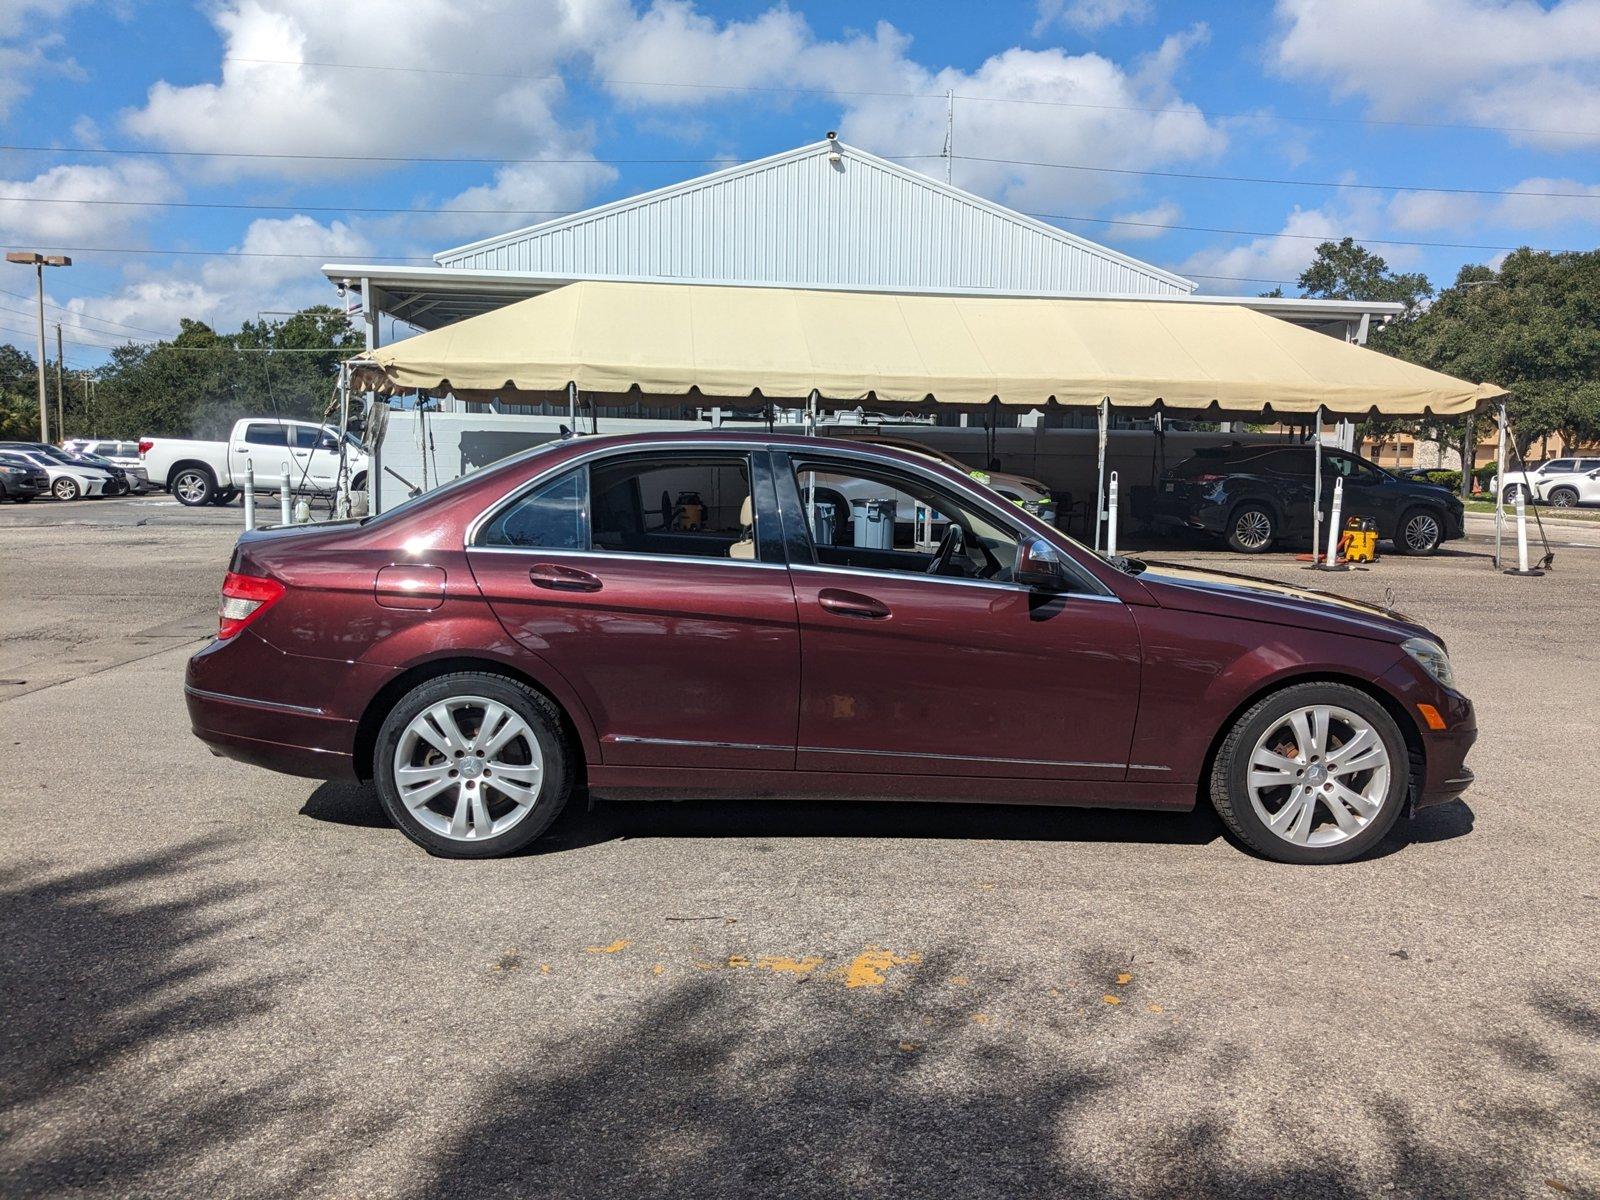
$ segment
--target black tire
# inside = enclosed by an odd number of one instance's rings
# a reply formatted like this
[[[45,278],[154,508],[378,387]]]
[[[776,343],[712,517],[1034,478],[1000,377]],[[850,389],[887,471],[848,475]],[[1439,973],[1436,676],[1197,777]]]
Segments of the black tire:
[[[1367,694],[1344,684],[1306,683],[1284,687],[1254,704],[1236,720],[1218,751],[1211,771],[1210,794],[1213,806],[1229,830],[1251,850],[1274,861],[1306,865],[1325,865],[1350,861],[1372,850],[1390,831],[1401,814],[1409,787],[1410,760],[1403,736],[1390,712]],[[1346,709],[1366,719],[1383,742],[1391,766],[1388,789],[1380,809],[1359,833],[1335,844],[1323,846],[1299,845],[1275,834],[1257,812],[1247,792],[1246,779],[1250,756],[1257,742],[1294,709],[1316,704],[1327,704]],[[1318,816],[1325,823],[1328,817],[1324,809]]]
[[[198,507],[210,504],[217,490],[215,477],[208,468],[201,466],[185,466],[174,472],[169,481],[169,490],[180,504],[191,507]]]
[[[1575,507],[1579,501],[1579,493],[1575,488],[1564,485],[1552,489],[1548,496],[1548,503],[1555,507],[1562,508],[1568,508]]]
[[[1427,556],[1435,554],[1443,540],[1444,523],[1441,514],[1432,508],[1417,507],[1404,511],[1392,541],[1396,552],[1403,555],[1418,556]]]
[[[1517,496],[1523,494],[1527,503],[1535,502],[1532,494],[1525,489],[1524,485],[1518,484],[1508,484],[1503,490],[1503,502],[1509,505],[1514,503]]]
[[[380,728],[374,750],[373,775],[384,812],[407,837],[438,857],[477,859],[499,857],[520,851],[541,835],[557,817],[570,796],[575,774],[576,750],[567,735],[558,709],[545,695],[518,681],[486,672],[458,672],[429,680],[412,689],[391,709]],[[505,832],[480,841],[457,841],[424,826],[401,799],[394,775],[394,759],[403,734],[410,722],[425,710],[444,701],[461,697],[482,697],[504,705],[526,721],[536,737],[543,762],[540,791],[527,815]]]
[[[79,499],[81,495],[81,489],[75,480],[63,477],[51,483],[51,494],[57,501],[71,501]]]
[[[225,506],[230,504],[239,497],[240,491],[236,488],[230,488],[218,489],[211,499],[211,504],[218,506]]]
[[[1267,505],[1257,502],[1247,502],[1235,508],[1228,518],[1225,537],[1228,547],[1238,553],[1263,553],[1271,549],[1277,534],[1277,526],[1275,514]]]
[[[356,492],[365,491],[367,487],[367,476],[364,472],[355,476],[351,483],[351,491]]]
[[[33,496],[16,496],[11,498],[15,504],[23,504],[31,502],[34,498]]]

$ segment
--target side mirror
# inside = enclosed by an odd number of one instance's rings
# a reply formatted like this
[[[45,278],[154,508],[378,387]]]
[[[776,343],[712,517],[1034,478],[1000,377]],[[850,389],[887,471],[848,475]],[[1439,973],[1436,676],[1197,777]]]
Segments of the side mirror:
[[[331,451],[338,449],[338,441],[334,436],[324,433],[319,438],[316,447],[318,450]]]
[[[1055,591],[1065,590],[1066,577],[1058,550],[1042,538],[1028,538],[1020,544],[1013,574],[1015,583],[1034,588]]]

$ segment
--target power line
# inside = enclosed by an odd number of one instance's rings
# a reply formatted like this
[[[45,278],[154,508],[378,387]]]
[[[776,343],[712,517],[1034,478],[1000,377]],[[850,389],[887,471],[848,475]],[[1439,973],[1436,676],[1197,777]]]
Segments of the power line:
[[[1552,198],[1600,201],[1600,191],[1560,192],[1406,183],[1364,183],[1109,167],[1088,164],[1015,159],[957,154],[952,157],[961,161],[1139,177],[1272,186],[1475,195],[1499,197]],[[0,151],[45,153],[61,155],[84,154],[435,164],[493,165],[582,164],[619,165],[654,164],[683,165],[740,163],[744,160],[727,157],[678,158],[533,157],[521,158],[312,154],[233,151],[157,150],[123,147],[73,148],[6,145]],[[229,209],[264,211],[326,211],[379,214],[434,213],[536,215],[565,215],[555,210],[439,209],[321,205],[269,205],[240,203],[24,196],[0,196],[0,202],[27,203],[70,203],[124,206]],[[945,154],[888,154],[879,156],[897,162],[943,160]]]
[[[1037,219],[1060,221],[1074,221],[1162,230],[1208,233],[1257,238],[1287,238],[1320,242],[1337,241],[1345,237],[1364,244],[1378,245],[1497,251],[1518,249],[1523,247],[1509,245],[1475,244],[1419,240],[1394,239],[1354,234],[1330,233],[1326,234],[1293,233],[1285,231],[1256,231],[1211,227],[1136,221],[1121,219],[1033,213],[1028,213]]]
[[[164,333],[143,327],[135,326],[72,309],[49,301],[45,301],[46,307],[86,320],[91,320],[139,332],[151,334],[157,337],[166,337]],[[2,294],[29,301],[36,301],[34,297],[0,288],[0,294]],[[96,293],[105,295],[109,293]]]
[[[955,100],[1108,111],[1125,111],[1172,115],[1199,116],[1206,119],[1253,120],[1537,134],[1584,137],[1600,136],[1600,131],[1462,123],[1417,121],[1313,115],[1207,111],[1194,106],[1158,106],[1116,105],[1037,98],[1007,97],[952,93]],[[885,98],[947,101],[951,94],[901,91],[871,91],[813,87],[784,87],[720,84],[692,81],[630,80],[590,77],[588,81],[609,86],[674,88],[731,93],[826,96],[832,98]],[[225,55],[223,61],[298,67],[493,79],[510,79],[569,82],[559,73],[488,72],[408,66],[292,60]]]

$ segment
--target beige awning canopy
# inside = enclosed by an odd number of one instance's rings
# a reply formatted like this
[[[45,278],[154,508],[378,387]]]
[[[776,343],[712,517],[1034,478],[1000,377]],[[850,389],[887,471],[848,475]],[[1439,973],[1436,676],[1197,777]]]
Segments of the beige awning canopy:
[[[583,393],[676,401],[689,394],[802,402],[814,388],[828,406],[1012,405],[1030,408],[1097,405],[1107,397],[1118,409],[1155,407],[1232,413],[1309,414],[1320,408],[1349,415],[1464,415],[1505,394],[1497,387],[1466,382],[1239,307],[1154,300],[1081,300],[892,294],[727,286],[580,282],[376,350],[355,366],[354,386],[389,393],[416,391],[469,398],[559,393],[572,383]]]

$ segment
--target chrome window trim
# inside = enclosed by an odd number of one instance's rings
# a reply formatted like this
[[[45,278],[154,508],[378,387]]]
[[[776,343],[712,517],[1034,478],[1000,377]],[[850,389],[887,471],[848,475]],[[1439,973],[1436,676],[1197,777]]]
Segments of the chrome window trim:
[[[468,555],[482,553],[528,555],[538,558],[555,556],[564,557],[599,558],[650,563],[663,562],[718,565],[786,571],[790,568],[785,564],[722,557],[654,554],[603,550],[578,550],[562,548],[481,546],[470,545],[465,548]]]
[[[626,455],[649,450],[718,450],[728,453],[749,455],[766,449],[765,443],[758,440],[692,439],[667,441],[653,440],[601,447],[581,452],[549,467],[517,485],[478,514],[466,529],[463,550],[488,549],[474,545],[482,526],[502,508],[507,507],[535,487],[558,474],[612,456]],[[549,442],[530,450],[549,448]]]
[[[971,579],[867,568],[839,567],[803,563],[791,566],[791,570],[805,570],[878,579],[899,579],[1024,593],[1048,598],[1079,599],[1098,602],[1124,603],[1118,596],[1079,592],[1050,592],[1015,583]]]

